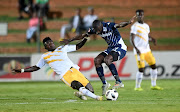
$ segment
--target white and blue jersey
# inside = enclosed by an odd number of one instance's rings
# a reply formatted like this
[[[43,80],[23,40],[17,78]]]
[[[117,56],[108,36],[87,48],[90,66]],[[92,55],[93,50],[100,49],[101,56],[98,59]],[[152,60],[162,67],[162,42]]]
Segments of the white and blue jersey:
[[[120,46],[123,48],[121,49],[127,50],[127,48],[123,41],[121,36],[118,30],[116,30],[118,29],[114,27],[115,23],[106,22],[108,23],[102,22],[103,26],[103,32],[102,30],[101,34],[99,34],[107,43],[109,47]]]
[[[99,35],[107,42],[108,46],[108,48],[102,53],[105,53],[107,55],[113,51],[116,51],[114,52],[118,53],[118,60],[122,59],[126,54],[127,48],[127,47],[124,42],[118,30],[116,30],[118,29],[114,27],[115,25],[115,23],[111,22],[106,22],[108,23],[102,22],[103,26],[102,32],[99,34],[97,35]],[[91,31],[87,33],[91,34],[96,34],[95,30],[93,28],[90,30]]]
[[[99,35],[107,42],[108,46],[108,48],[103,52],[107,54],[107,55],[112,51],[114,51],[118,53],[119,54],[118,59],[118,60],[122,59],[125,55],[127,50],[127,47],[124,42],[118,30],[116,30],[118,29],[114,27],[115,25],[115,23],[111,22],[106,22],[108,23],[102,22],[103,26],[103,31],[99,34],[97,35]]]

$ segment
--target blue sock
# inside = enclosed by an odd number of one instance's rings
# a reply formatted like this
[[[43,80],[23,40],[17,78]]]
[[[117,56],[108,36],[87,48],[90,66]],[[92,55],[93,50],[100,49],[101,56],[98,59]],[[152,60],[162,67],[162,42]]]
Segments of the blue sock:
[[[103,84],[106,84],[106,81],[104,76],[103,67],[102,66],[97,68],[96,69],[97,73]]]
[[[121,81],[118,74],[117,70],[114,64],[113,63],[108,66],[111,72],[116,80],[117,81],[121,83]]]

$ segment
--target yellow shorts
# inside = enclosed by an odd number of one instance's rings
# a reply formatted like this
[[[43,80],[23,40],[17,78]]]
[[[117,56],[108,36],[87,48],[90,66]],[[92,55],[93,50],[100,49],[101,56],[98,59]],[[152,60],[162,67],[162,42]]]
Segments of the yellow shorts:
[[[155,64],[156,62],[154,57],[152,53],[151,52],[150,50],[149,52],[140,54],[140,56],[139,58],[136,54],[135,56],[137,63],[138,68],[144,68],[145,66],[145,60],[150,66]]]
[[[71,83],[74,81],[78,81],[79,82],[85,87],[89,82],[84,76],[81,72],[74,68],[70,68],[72,69],[68,70],[61,80],[67,85],[70,87],[71,87]]]

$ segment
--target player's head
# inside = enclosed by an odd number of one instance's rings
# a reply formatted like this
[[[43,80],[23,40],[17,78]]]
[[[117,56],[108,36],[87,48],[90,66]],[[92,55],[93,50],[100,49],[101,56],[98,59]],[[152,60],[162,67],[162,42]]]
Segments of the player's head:
[[[92,26],[94,29],[96,33],[96,34],[100,34],[102,32],[103,28],[102,22],[99,20],[95,20],[92,25]]]
[[[76,10],[76,15],[81,15],[81,10],[82,9],[78,8]]]
[[[136,11],[136,15],[138,23],[139,22],[143,22],[144,16],[144,10],[140,9],[139,9],[137,10]]]
[[[54,51],[55,50],[55,46],[53,41],[52,41],[50,37],[47,37],[43,39],[43,44],[46,50],[47,49],[49,51]]]
[[[94,14],[94,10],[93,7],[88,7],[88,12],[91,16],[92,15]]]

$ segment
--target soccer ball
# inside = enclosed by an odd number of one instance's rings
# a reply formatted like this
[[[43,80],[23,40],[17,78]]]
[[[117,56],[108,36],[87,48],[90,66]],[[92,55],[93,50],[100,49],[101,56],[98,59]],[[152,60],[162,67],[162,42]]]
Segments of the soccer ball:
[[[112,90],[107,90],[105,96],[107,100],[117,101],[116,100],[118,99],[118,95],[119,95],[117,91],[114,89],[110,89]]]

